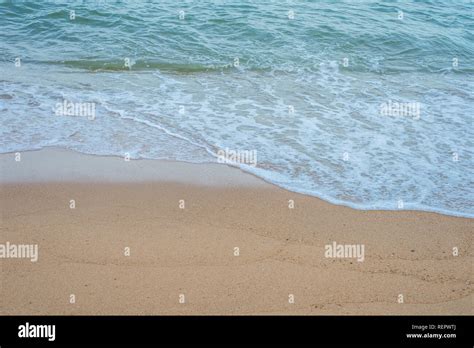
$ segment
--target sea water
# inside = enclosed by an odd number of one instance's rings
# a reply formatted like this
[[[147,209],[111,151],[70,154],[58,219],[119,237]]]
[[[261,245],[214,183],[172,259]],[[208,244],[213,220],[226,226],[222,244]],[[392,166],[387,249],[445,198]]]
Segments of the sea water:
[[[474,108],[474,4],[470,1],[411,1],[389,2],[361,1],[115,1],[0,1],[0,152],[5,153],[57,146],[95,155],[111,155],[196,162],[218,162],[217,154],[224,149],[235,151],[254,151],[258,160],[255,166],[237,163],[241,168],[281,187],[359,209],[416,209],[470,217],[474,216],[473,112]],[[73,113],[82,105],[93,105],[94,115]]]

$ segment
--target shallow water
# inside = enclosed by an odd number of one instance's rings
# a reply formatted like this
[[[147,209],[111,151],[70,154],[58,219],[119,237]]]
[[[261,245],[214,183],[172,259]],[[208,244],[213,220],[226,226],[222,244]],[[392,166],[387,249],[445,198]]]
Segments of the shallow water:
[[[193,162],[215,162],[218,150],[257,151],[258,166],[239,164],[242,168],[283,187],[361,209],[417,209],[474,217],[473,137],[474,79],[473,4],[467,1],[454,2],[448,6],[433,2],[389,2],[209,1],[186,1],[179,4],[170,1],[107,1],[47,2],[0,1],[0,152],[22,151],[50,146],[58,146],[92,154],[123,155],[128,152],[132,158],[161,158]],[[57,115],[55,111],[64,100],[74,103],[94,104],[95,117]],[[418,106],[401,114],[392,111],[396,102]],[[391,113],[381,111],[388,105],[392,106]],[[15,66],[15,58],[20,58],[20,66]]]

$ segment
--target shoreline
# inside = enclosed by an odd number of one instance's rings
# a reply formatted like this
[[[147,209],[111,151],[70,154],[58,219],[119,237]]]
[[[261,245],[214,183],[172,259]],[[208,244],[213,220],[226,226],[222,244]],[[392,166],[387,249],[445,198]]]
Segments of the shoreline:
[[[195,183],[199,185],[234,186],[270,186],[293,193],[318,199],[332,205],[344,207],[359,211],[384,211],[388,212],[403,211],[423,212],[468,219],[474,219],[474,215],[447,210],[427,207],[423,209],[417,208],[410,208],[411,202],[404,202],[404,209],[390,208],[376,208],[369,205],[365,206],[358,206],[346,201],[337,200],[330,197],[322,197],[308,193],[303,190],[293,190],[276,184],[250,171],[228,164],[209,162],[197,163],[175,160],[140,158],[138,159],[130,159],[129,162],[147,163],[146,167],[147,172],[144,177],[133,178],[125,176],[120,177],[112,170],[107,171],[108,176],[103,176],[98,180],[89,172],[80,166],[76,166],[75,170],[82,171],[79,175],[72,173],[67,173],[70,177],[66,180],[62,179],[66,173],[59,175],[51,172],[43,173],[40,178],[24,173],[22,178],[18,178],[18,171],[12,171],[5,176],[5,170],[0,172],[0,184],[10,183],[58,181],[83,182],[87,181],[96,182],[137,182],[141,181],[156,182],[164,181],[171,182]],[[48,146],[41,149],[22,151],[21,155],[38,152],[43,156],[52,155],[66,157],[74,156],[77,160],[88,157],[98,159],[104,158],[124,161],[124,158],[116,155],[104,155],[90,154],[55,146]],[[0,169],[7,168],[8,156],[14,156],[16,152],[0,153]],[[164,176],[158,171],[150,173],[154,163],[161,168],[175,167],[171,171],[167,170]],[[196,168],[202,168],[198,175],[182,175],[187,170],[196,170]],[[213,182],[203,181],[200,175],[210,175],[216,173],[212,178]],[[95,161],[96,166],[100,161]],[[35,165],[40,165],[37,161]],[[179,174],[180,176],[170,176]]]
[[[11,155],[0,155],[1,182],[0,187],[1,224],[0,243],[38,244],[38,261],[0,257],[1,282],[0,314],[12,315],[27,314],[143,314],[188,315],[221,314],[398,315],[473,314],[473,219],[418,211],[362,211],[332,204],[311,196],[291,192],[268,183],[252,175],[228,166],[147,160],[124,161],[120,158],[86,155],[66,150],[47,150],[22,152],[21,169]],[[365,257],[326,257],[326,246],[334,244],[363,246]],[[75,304],[69,302],[72,293],[75,297]],[[185,295],[185,302],[180,304],[180,295]],[[22,180],[34,176],[35,182]],[[294,303],[289,302],[289,295],[294,295]],[[459,255],[453,256],[454,246]],[[400,293],[404,300],[398,303]]]

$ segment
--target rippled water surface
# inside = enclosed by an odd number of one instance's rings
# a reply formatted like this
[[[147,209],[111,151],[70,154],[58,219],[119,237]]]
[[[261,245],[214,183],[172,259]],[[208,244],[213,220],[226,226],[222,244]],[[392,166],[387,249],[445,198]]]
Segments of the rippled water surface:
[[[195,162],[215,162],[218,149],[257,150],[258,167],[240,165],[244,169],[283,187],[361,209],[398,209],[418,209],[472,217],[474,213],[474,173],[473,144],[474,76],[473,3],[461,1],[444,4],[440,2],[298,1],[169,1],[44,1],[40,2],[0,1],[0,152],[8,152],[57,146],[93,154],[130,154],[134,158],[161,158]],[[53,110],[64,100],[79,103],[95,103],[95,118],[59,116]],[[386,115],[380,109],[391,102],[418,103],[419,115]],[[14,66],[18,57],[22,66]]]

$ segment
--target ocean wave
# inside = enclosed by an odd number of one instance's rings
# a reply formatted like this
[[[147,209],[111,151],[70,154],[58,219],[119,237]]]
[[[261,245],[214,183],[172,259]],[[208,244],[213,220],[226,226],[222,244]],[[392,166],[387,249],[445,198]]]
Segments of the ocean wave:
[[[282,187],[360,209],[398,209],[398,201],[403,201],[403,209],[418,209],[470,217],[474,214],[474,185],[472,181],[474,163],[472,118],[474,73],[472,36],[467,35],[472,26],[464,12],[473,4],[460,3],[447,9],[434,3],[380,4],[364,2],[357,7],[350,3],[310,3],[292,4],[244,2],[230,5],[205,2],[173,3],[153,2],[94,5],[82,2],[70,7],[61,2],[27,3],[0,3],[0,107],[2,123],[0,130],[0,152],[23,151],[56,145],[85,153],[176,160],[192,162],[215,162],[219,149],[254,150],[259,154],[257,167],[239,165],[243,169]],[[96,116],[91,118],[56,115],[54,109],[64,103],[93,103]],[[401,115],[386,109],[400,103],[416,105],[414,114]],[[70,9],[75,9],[76,20],[69,20]],[[403,22],[397,18],[399,9],[404,11]],[[288,18],[291,9],[295,18]]]

